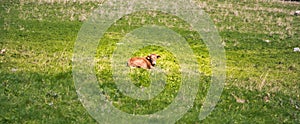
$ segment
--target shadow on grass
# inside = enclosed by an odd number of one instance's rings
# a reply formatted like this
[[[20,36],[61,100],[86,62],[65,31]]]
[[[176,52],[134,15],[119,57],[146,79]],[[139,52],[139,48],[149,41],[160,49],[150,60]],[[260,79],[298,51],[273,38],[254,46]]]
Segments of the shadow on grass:
[[[26,72],[18,71],[9,73],[1,72],[0,79],[1,83],[0,92],[0,110],[1,108],[0,117],[0,123],[70,123],[79,122],[84,123],[86,122],[93,123],[96,121],[90,117],[78,99],[74,86],[71,71],[66,72],[48,73]]]
[[[78,99],[72,79],[72,71],[61,72],[50,74],[39,73],[31,72],[33,73],[17,72],[5,73],[1,72],[0,81],[1,79],[0,96],[1,108],[0,121],[2,123],[53,123],[61,123],[84,122],[95,123],[95,120],[93,120],[82,106]],[[198,93],[192,109],[182,118],[177,123],[195,123],[199,122],[208,123],[279,123],[299,123],[300,113],[300,100],[294,96],[288,96],[280,92],[272,93],[264,91],[253,91],[237,88],[239,87],[225,87],[225,88],[220,100],[215,109],[205,120],[199,121],[198,116],[203,100],[203,94]],[[132,106],[125,106],[121,109],[137,109]],[[244,103],[238,102],[235,96],[246,101]],[[206,90],[202,87],[198,90]]]
[[[239,88],[240,87],[225,87],[223,93],[219,102],[212,113],[204,120],[200,121],[202,123],[300,123],[300,100],[295,96],[288,96],[280,92],[272,93],[267,92],[263,91],[251,91]],[[197,117],[201,104],[195,102],[193,109],[181,119],[178,123],[195,123],[199,122]],[[243,104],[242,100],[246,100]]]

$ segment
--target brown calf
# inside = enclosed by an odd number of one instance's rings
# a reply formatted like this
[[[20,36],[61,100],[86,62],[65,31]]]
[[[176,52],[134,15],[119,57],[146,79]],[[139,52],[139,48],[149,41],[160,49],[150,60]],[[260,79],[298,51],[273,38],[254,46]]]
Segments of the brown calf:
[[[160,56],[156,54],[151,54],[146,57],[134,57],[129,59],[127,65],[130,67],[136,67],[140,68],[149,69],[153,68],[156,64],[156,61],[159,57],[160,59]]]

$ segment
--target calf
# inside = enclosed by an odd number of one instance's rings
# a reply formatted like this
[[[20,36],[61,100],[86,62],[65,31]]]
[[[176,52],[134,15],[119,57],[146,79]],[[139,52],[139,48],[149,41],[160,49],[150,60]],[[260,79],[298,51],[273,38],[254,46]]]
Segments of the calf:
[[[128,66],[131,67],[136,67],[140,68],[149,69],[153,68],[156,64],[156,61],[159,57],[160,59],[160,56],[156,54],[151,54],[146,57],[134,57],[129,59],[127,63]]]

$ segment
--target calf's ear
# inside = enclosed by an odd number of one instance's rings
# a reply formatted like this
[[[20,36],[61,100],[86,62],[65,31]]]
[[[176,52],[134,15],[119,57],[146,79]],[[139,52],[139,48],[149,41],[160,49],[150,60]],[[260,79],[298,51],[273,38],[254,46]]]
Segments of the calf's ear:
[[[162,57],[158,55],[157,58],[158,58]]]

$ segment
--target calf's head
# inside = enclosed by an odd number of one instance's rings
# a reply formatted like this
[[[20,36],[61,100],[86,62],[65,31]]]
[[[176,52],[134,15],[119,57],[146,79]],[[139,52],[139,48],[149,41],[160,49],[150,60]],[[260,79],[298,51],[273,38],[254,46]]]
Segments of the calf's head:
[[[156,54],[151,54],[146,57],[146,58],[149,62],[150,60],[151,65],[154,66],[156,65],[156,61],[159,57],[160,59],[160,56]]]

